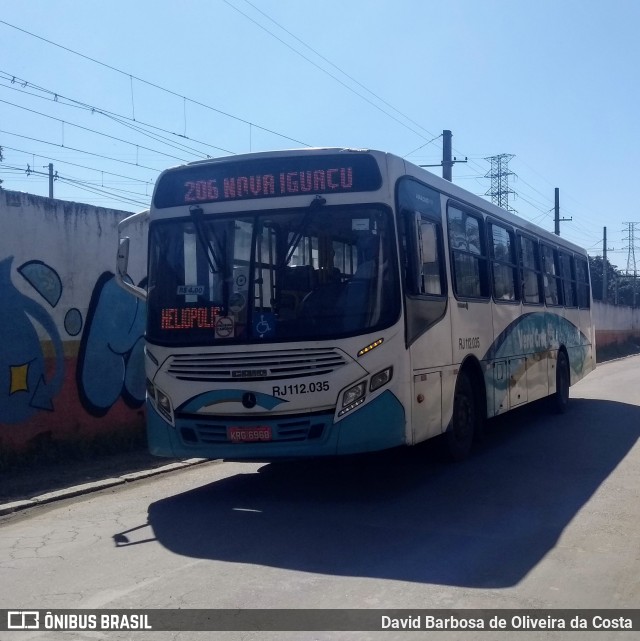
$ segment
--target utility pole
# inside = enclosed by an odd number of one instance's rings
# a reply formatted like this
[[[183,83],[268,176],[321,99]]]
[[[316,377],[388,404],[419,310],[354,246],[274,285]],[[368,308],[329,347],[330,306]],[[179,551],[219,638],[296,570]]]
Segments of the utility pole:
[[[607,291],[608,280],[607,257],[607,229],[605,226],[603,229],[603,267],[602,290],[602,300],[606,303],[608,298]]]
[[[467,157],[463,160],[459,160],[455,157],[452,158],[452,134],[451,130],[443,130],[442,136],[443,138],[443,145],[442,160],[440,165],[418,165],[421,167],[433,167],[442,166],[442,177],[448,181],[452,181],[452,168],[455,163],[467,163]]]
[[[560,236],[560,222],[567,221],[571,221],[573,217],[569,218],[564,218],[560,219],[559,191],[559,188],[555,188],[555,208],[554,206],[555,214],[554,218],[555,222],[555,234]]]
[[[603,273],[602,298],[603,302],[608,303],[608,265],[607,252],[609,249],[607,245],[607,227],[603,227]],[[618,284],[616,280],[616,297],[615,301],[617,305],[617,288]],[[614,247],[610,249],[614,252]]]
[[[625,239],[629,241],[628,252],[627,265],[626,270],[628,275],[632,271],[636,272],[635,244],[635,229],[636,225],[640,225],[640,222],[625,222],[624,225],[628,225],[629,236]]]
[[[452,153],[452,132],[449,130],[443,130],[443,148],[442,171],[442,177],[448,181],[452,181],[452,170],[453,166]]]
[[[633,298],[632,303],[633,307],[636,307],[637,290],[637,268],[635,254],[635,229],[636,225],[640,225],[640,222],[626,222],[622,224],[628,225],[629,235],[627,240],[629,241],[628,251],[627,268],[626,270],[628,278],[631,272],[633,272]]]
[[[53,184],[54,184],[54,180],[53,163],[49,163],[48,165],[49,175],[49,198],[53,199],[54,195]]]

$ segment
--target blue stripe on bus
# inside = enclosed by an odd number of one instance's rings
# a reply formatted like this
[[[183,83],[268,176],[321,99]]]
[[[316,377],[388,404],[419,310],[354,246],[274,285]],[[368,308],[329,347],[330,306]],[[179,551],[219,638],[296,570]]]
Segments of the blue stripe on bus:
[[[490,361],[511,356],[518,356],[532,353],[545,352],[551,349],[557,349],[561,345],[568,347],[588,347],[590,343],[589,338],[573,323],[560,315],[548,312],[533,312],[522,315],[512,322],[500,333],[484,356],[483,361]]]
[[[251,392],[247,390],[231,389],[221,389],[207,392],[194,397],[175,410],[178,412],[195,413],[205,407],[221,403],[230,402],[235,402],[242,403],[243,397],[247,394],[252,394],[255,400],[255,405],[270,410],[280,404],[289,401],[274,396],[258,392]]]
[[[177,419],[176,427],[170,426],[147,401],[147,431],[150,451],[153,455],[172,457],[191,457],[268,460],[280,458],[326,456],[381,450],[405,444],[405,415],[403,407],[393,393],[385,391],[380,396],[337,423],[333,423],[333,412],[314,417],[314,423],[325,423],[321,438],[295,441],[277,441],[258,443],[232,443],[225,441],[216,443],[184,442],[180,436],[180,430],[193,428],[198,419]],[[241,420],[242,426],[269,426],[275,431],[279,423],[304,419],[306,415],[261,418],[245,417]],[[214,416],[203,415],[199,422],[209,422],[212,426],[223,425],[224,421]]]

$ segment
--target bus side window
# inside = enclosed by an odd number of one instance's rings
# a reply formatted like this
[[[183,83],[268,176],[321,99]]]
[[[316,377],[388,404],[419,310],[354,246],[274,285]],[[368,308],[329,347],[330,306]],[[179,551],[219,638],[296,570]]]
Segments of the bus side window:
[[[575,257],[576,267],[577,292],[578,296],[578,305],[580,308],[587,309],[590,307],[590,290],[588,266],[587,261],[581,258]]]
[[[576,292],[576,279],[572,256],[563,252],[559,252],[559,258],[560,270],[562,282],[563,299],[565,307],[577,307]]]
[[[490,235],[492,266],[491,275],[494,299],[498,301],[517,301],[519,297],[519,288],[517,282],[517,271],[515,257],[515,249],[512,231],[504,227],[490,223]]]
[[[561,304],[560,297],[559,276],[557,264],[557,251],[546,245],[541,245],[543,261],[543,276],[545,303],[549,306],[557,306]]]
[[[537,242],[527,237],[519,236],[520,261],[522,272],[522,298],[524,303],[533,304],[539,304],[542,302],[540,285],[541,275],[541,271],[539,251],[539,246]]]
[[[454,289],[457,296],[464,298],[489,298],[489,291],[487,257],[484,229],[484,222],[482,218],[457,208],[450,206],[448,210],[449,242],[453,272]]]

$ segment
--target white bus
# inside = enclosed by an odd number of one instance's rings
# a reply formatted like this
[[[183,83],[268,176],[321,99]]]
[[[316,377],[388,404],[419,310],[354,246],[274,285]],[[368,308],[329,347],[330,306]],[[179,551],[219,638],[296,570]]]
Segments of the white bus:
[[[310,149],[251,154],[196,162],[163,171],[156,183],[150,209],[121,222],[117,270],[119,284],[147,302],[146,355],[148,441],[152,453],[160,456],[266,460],[348,454],[416,444],[441,434],[454,460],[467,456],[486,419],[550,395],[561,412],[568,405],[569,387],[595,367],[588,256],[584,250],[390,153],[342,149]],[[144,217],[149,217],[147,289],[135,287],[126,275],[129,246],[124,229]]]

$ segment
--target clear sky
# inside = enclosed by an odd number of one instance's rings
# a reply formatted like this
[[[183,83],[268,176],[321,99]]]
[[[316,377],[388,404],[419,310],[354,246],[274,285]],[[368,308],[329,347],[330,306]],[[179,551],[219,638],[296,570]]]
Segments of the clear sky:
[[[561,223],[561,235],[601,255],[603,227],[607,226],[610,261],[626,270],[629,250],[628,222],[640,221],[635,170],[638,165],[640,62],[640,2],[633,0],[326,0],[320,3],[297,0],[58,0],[2,1],[0,5],[0,177],[3,187],[48,196],[47,165],[52,162],[59,178],[54,184],[54,197],[132,211],[147,207],[156,174],[166,167],[203,157],[307,145],[372,148],[393,152],[421,165],[441,162],[443,128],[452,130],[454,154],[469,161],[454,167],[454,183],[482,196],[490,189],[488,155],[512,154],[510,187],[517,195],[508,203],[523,217],[553,231],[554,187],[560,188],[561,216],[573,220]],[[634,240],[640,269],[640,223]]]

